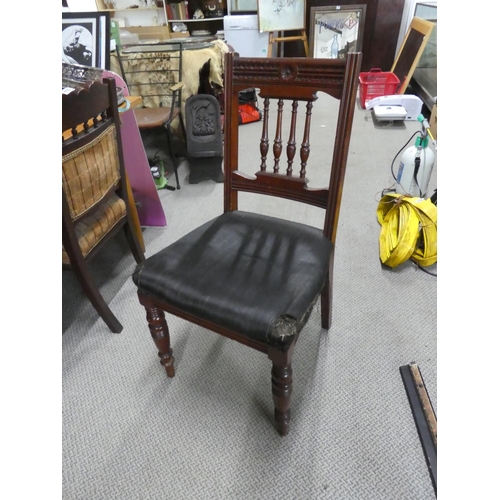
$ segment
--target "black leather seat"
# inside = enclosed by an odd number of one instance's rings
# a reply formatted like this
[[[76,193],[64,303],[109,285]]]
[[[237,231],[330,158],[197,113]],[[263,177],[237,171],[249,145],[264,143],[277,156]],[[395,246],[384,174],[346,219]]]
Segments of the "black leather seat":
[[[196,229],[139,265],[133,277],[139,292],[168,303],[187,313],[220,325],[253,339],[266,342],[273,331],[279,335],[278,324],[289,330],[291,321],[295,325],[294,334],[299,332],[324,284],[333,245],[320,230],[306,225],[257,214],[238,211],[226,213]]]

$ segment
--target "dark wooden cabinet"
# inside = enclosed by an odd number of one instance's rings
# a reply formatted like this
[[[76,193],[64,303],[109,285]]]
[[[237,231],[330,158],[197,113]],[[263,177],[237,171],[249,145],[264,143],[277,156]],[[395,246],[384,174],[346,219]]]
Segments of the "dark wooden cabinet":
[[[167,16],[172,32],[172,24],[177,22],[183,22],[187,27],[190,34],[196,33],[198,34],[213,35],[218,31],[223,29],[223,18],[227,13],[226,0],[167,0],[166,8]],[[198,9],[203,12],[204,18],[195,19],[195,13]]]
[[[309,16],[310,8],[315,6],[353,5],[366,4],[366,15],[362,50],[363,54],[362,71],[368,71],[372,68],[379,68],[385,71],[389,71],[395,59],[397,44],[405,0],[342,0],[334,2],[330,0],[306,0],[306,30],[309,37]],[[284,47],[284,56],[305,56],[303,42],[285,42]]]

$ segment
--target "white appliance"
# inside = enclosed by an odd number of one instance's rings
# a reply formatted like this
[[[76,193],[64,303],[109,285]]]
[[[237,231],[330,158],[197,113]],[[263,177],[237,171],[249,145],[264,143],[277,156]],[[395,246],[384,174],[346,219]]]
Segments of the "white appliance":
[[[268,57],[269,32],[264,32],[260,33],[258,30],[258,15],[236,15],[224,16],[224,35],[226,43],[232,46],[235,52],[238,52],[243,57]]]
[[[372,109],[376,117],[380,120],[403,120],[416,121],[421,113],[423,102],[418,96],[406,94],[398,94],[394,95],[388,95],[375,98],[366,103],[366,109]]]

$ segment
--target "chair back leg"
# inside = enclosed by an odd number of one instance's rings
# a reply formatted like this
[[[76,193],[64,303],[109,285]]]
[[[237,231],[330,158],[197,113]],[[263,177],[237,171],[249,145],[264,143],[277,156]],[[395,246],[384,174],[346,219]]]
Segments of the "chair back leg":
[[[88,269],[86,262],[82,261],[76,265],[72,263],[72,268],[85,294],[101,317],[113,333],[119,333],[123,330],[123,326],[118,320],[105,301],[95,283]]]
[[[178,160],[172,148],[172,133],[171,129],[170,124],[165,125],[167,140],[167,145],[173,164],[176,183],[176,188],[179,189],[181,188],[179,180],[178,171]]]
[[[332,317],[332,304],[333,268],[333,256],[332,254],[330,261],[326,279],[321,295],[321,320],[323,329],[329,329],[331,325]]]
[[[137,233],[141,231],[138,221],[134,223],[134,214],[137,215],[136,212],[132,213],[131,214],[131,210],[127,210],[127,223],[123,227],[129,247],[134,257],[135,261],[139,264],[145,260],[144,249],[139,240],[140,236],[142,240],[142,232],[140,235]],[[129,206],[134,202],[129,199]]]

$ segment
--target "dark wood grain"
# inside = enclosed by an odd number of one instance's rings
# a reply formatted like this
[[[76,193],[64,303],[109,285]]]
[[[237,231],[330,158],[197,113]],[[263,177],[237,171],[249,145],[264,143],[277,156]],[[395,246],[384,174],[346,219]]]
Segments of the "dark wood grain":
[[[168,377],[170,378],[174,377],[175,373],[174,362],[175,360],[172,354],[172,350],[170,346],[170,338],[169,331],[163,310],[146,298],[140,296],[140,300],[146,311],[147,319],[151,335],[158,350],[158,354],[162,365],[165,369]]]
[[[291,176],[293,171],[293,161],[295,156],[296,150],[296,142],[295,138],[297,119],[298,100],[293,100],[292,105],[292,117],[290,127],[290,132],[288,141],[287,146],[287,167],[286,174]]]
[[[277,118],[276,125],[276,133],[274,141],[273,149],[274,157],[274,162],[273,173],[279,173],[279,165],[282,149],[282,126],[283,106],[284,104],[282,99],[279,99],[278,102]]]
[[[300,58],[264,59],[252,58],[240,58],[236,53],[227,53],[225,57],[225,83],[224,104],[225,114],[224,137],[224,212],[238,210],[238,192],[247,192],[283,198],[313,205],[324,210],[323,236],[334,243],[346,166],[362,55],[351,52],[345,60],[319,60]],[[168,330],[162,310],[220,334],[266,354],[272,363],[271,381],[276,427],[281,436],[289,433],[292,389],[292,356],[300,331],[314,304],[310,305],[299,327],[293,318],[289,331],[274,326],[265,336],[266,340],[259,340],[194,314],[189,307],[167,303],[139,289],[139,299],[146,309],[150,330],[168,375],[174,376],[173,359]],[[339,100],[337,124],[334,134],[324,144],[332,153],[329,184],[322,188],[310,188],[305,174],[310,152],[309,136],[312,128],[313,102],[317,100],[320,90]],[[239,92],[249,88],[256,88],[264,106],[260,143],[255,156],[255,174],[249,174],[239,170],[240,139],[238,114]],[[333,259],[332,253],[321,287],[316,291],[321,297],[321,320],[323,328],[329,328],[331,323]],[[291,105],[289,137],[286,149],[287,168],[280,172],[279,163],[283,151],[282,139],[286,115],[283,110],[286,105]],[[270,105],[276,105],[276,125],[273,146],[274,163],[272,168],[267,169],[267,158],[269,147]],[[301,170],[297,174],[293,173],[292,165],[296,152],[296,124],[304,119],[304,133],[300,149]],[[305,101],[302,106],[299,113],[299,101]],[[286,321],[280,316],[281,325]]]

